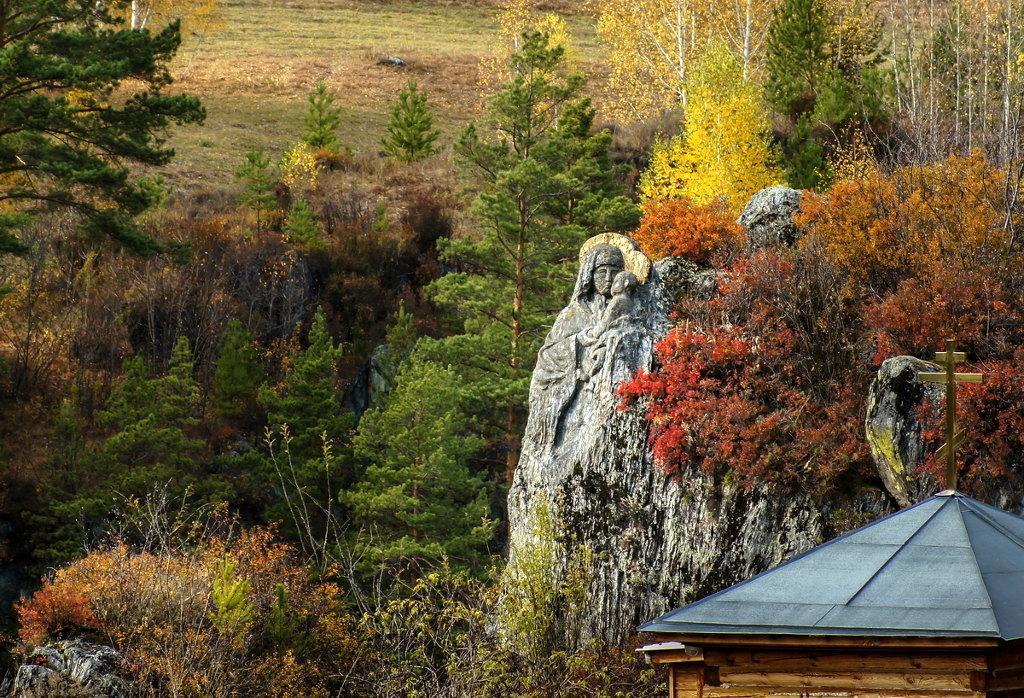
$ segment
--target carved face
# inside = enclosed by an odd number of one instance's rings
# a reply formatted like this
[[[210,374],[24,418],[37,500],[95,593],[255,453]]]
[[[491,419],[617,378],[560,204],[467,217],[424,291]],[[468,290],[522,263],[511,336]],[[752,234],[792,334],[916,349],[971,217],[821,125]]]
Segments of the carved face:
[[[607,297],[611,295],[612,286],[615,278],[619,272],[623,271],[623,265],[612,264],[603,264],[595,268],[593,276],[593,285],[596,292]]]

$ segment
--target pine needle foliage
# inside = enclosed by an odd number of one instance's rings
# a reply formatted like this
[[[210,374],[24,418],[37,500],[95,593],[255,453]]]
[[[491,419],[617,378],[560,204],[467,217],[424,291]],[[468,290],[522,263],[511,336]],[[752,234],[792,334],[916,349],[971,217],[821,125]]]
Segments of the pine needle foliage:
[[[139,228],[133,219],[153,204],[153,193],[132,173],[134,165],[157,166],[166,164],[175,152],[165,144],[164,134],[171,125],[201,122],[206,115],[198,99],[186,94],[165,94],[173,81],[168,67],[182,41],[177,20],[158,32],[130,30],[96,0],[14,0],[0,4],[0,124],[0,254],[25,252],[15,232],[43,212],[72,209],[80,216],[83,231],[90,237],[110,238],[136,253],[150,255],[171,249]]]
[[[334,106],[336,95],[327,88],[326,80],[320,79],[308,96],[308,108],[305,118],[305,129],[301,140],[313,149],[336,152],[341,148],[337,133],[341,118],[341,108]]]
[[[769,27],[766,50],[766,60],[768,69],[767,94],[770,102],[775,109],[796,119],[813,110],[819,81],[826,74],[829,60],[829,20],[824,0],[786,0],[777,10]]]
[[[244,421],[255,413],[257,390],[264,380],[264,371],[259,362],[259,358],[253,337],[238,320],[232,319],[228,323],[214,369],[213,382],[213,409],[220,418],[233,421]]]
[[[306,251],[315,251],[323,249],[324,245],[321,226],[319,222],[315,217],[311,208],[304,198],[296,198],[285,222],[284,231],[287,235],[288,239]]]
[[[488,516],[489,504],[484,480],[469,469],[470,459],[483,447],[483,440],[471,433],[456,375],[451,370],[429,362],[406,363],[384,408],[371,410],[364,415],[354,442],[356,452],[368,465],[356,485],[342,495],[342,500],[350,509],[357,524],[370,534],[361,547],[372,562],[401,571],[411,562],[437,563],[446,558],[459,567],[482,570],[490,560],[486,548],[497,526]]]
[[[464,130],[456,146],[456,153],[479,193],[470,209],[480,234],[439,242],[442,256],[463,271],[445,275],[427,289],[436,302],[451,312],[460,329],[455,335],[439,340],[421,339],[416,350],[440,364],[452,366],[476,403],[469,410],[488,437],[501,441],[506,451],[506,477],[510,478],[516,462],[532,367],[542,336],[565,301],[564,290],[575,274],[572,261],[582,242],[595,233],[633,229],[639,217],[637,207],[625,197],[609,156],[610,132],[593,130],[594,109],[583,95],[585,78],[564,69],[564,47],[550,45],[548,36],[535,32],[524,35],[522,49],[511,58],[511,77],[491,99],[487,119]]]
[[[440,134],[433,126],[433,116],[425,93],[419,90],[416,80],[411,78],[401,93],[391,113],[388,128],[388,134],[382,141],[385,151],[397,160],[408,162],[420,160],[434,153],[434,144]]]
[[[255,214],[255,231],[258,235],[268,224],[268,212],[276,206],[276,199],[273,192],[274,184],[274,179],[271,168],[270,159],[262,149],[255,149],[246,153],[244,162],[235,172],[237,179],[243,184],[243,189],[240,195],[240,202]]]

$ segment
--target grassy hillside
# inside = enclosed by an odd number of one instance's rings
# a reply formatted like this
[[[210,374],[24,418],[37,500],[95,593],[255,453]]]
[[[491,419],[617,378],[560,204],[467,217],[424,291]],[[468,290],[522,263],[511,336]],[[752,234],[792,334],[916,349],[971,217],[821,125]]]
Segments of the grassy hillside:
[[[297,139],[306,105],[305,96],[315,81],[323,77],[338,94],[344,117],[340,136],[357,152],[376,152],[394,96],[411,76],[427,89],[436,110],[437,124],[448,138],[470,119],[480,104],[478,65],[494,44],[498,8],[491,2],[456,4],[440,2],[373,2],[369,0],[227,0],[222,4],[223,28],[207,37],[188,36],[174,67],[181,88],[199,95],[209,111],[206,125],[177,130],[172,141],[179,155],[167,172],[168,179],[179,187],[202,187],[226,183],[246,150],[259,145],[276,154]],[[575,14],[566,16],[584,61],[594,62],[599,54],[591,18]],[[409,63],[405,69],[376,65],[381,56],[398,56]]]

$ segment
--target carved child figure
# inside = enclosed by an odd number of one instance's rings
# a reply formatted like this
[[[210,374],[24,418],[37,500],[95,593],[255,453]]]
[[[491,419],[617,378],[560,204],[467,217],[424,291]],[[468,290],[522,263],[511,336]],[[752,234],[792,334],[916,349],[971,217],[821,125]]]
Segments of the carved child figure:
[[[605,310],[601,324],[603,330],[607,330],[617,319],[627,317],[632,314],[635,304],[633,296],[635,290],[639,284],[637,277],[631,271],[621,271],[615,277],[611,289],[612,296]]]
[[[621,320],[630,316],[633,312],[635,307],[634,292],[639,284],[637,277],[631,271],[621,271],[615,277],[611,287],[611,297],[600,322],[594,329],[594,333],[599,337],[612,328]],[[591,362],[586,374],[591,377],[597,374],[603,366],[605,350],[604,343],[599,339],[597,345],[591,353]]]

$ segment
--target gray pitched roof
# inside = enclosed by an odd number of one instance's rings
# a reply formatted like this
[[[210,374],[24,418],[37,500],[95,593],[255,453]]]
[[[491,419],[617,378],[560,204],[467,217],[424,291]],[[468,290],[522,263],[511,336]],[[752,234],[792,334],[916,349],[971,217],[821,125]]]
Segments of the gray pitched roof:
[[[725,590],[671,612],[639,628],[644,631],[707,634],[779,634],[848,636],[974,636],[1010,639],[1024,638],[1024,519],[955,492],[946,491],[815,548],[779,566]]]

